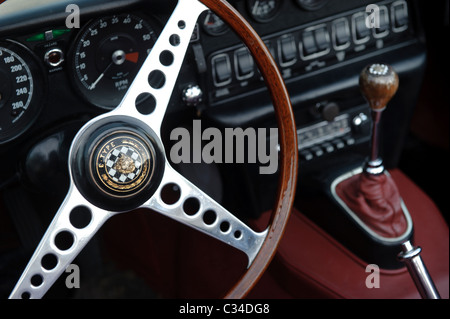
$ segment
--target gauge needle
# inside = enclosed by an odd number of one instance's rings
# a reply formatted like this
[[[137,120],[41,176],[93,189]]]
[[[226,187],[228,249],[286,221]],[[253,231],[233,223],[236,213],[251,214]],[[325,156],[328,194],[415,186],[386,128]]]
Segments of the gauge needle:
[[[207,25],[211,25],[211,26],[215,24],[215,17],[213,13],[209,11],[206,19],[205,20]]]
[[[89,90],[91,90],[95,89],[96,86],[104,76],[108,69],[110,68],[113,63],[114,62],[111,62],[100,75],[96,80],[95,82],[90,85]]]
[[[131,52],[133,53],[129,53],[125,55],[125,59],[128,61],[135,63],[139,62],[138,61],[139,56],[139,52]]]

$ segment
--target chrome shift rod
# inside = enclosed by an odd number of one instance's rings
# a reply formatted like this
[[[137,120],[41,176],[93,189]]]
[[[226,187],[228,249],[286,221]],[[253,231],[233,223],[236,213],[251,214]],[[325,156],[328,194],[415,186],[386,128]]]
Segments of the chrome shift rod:
[[[414,247],[409,240],[402,244],[402,251],[399,255],[399,260],[405,263],[412,278],[422,298],[427,299],[440,299],[440,296],[420,255],[421,249],[420,247]]]

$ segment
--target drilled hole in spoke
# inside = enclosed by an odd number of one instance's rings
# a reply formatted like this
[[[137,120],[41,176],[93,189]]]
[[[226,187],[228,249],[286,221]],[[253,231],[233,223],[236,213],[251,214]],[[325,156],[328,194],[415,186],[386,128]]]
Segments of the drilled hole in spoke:
[[[205,212],[203,216],[203,220],[206,225],[210,225],[214,224],[217,218],[217,217],[216,213],[212,210],[209,210]]]
[[[41,265],[44,269],[48,271],[52,270],[57,267],[58,262],[58,258],[53,254],[49,254],[51,253],[44,255],[42,259],[41,260]]]
[[[200,203],[198,199],[191,197],[193,198],[189,198],[184,202],[183,207],[184,212],[188,215],[191,216],[195,215],[199,210],[200,208]]]
[[[161,195],[161,199],[165,204],[170,205],[177,203],[180,198],[181,194],[181,190],[180,190],[179,186],[173,183],[172,183],[165,185],[162,189],[160,195]]]
[[[30,299],[31,295],[29,292],[24,292],[21,294],[21,298],[24,299]]]
[[[230,223],[227,221],[223,221],[220,225],[220,229],[223,233],[227,233],[230,229]]]
[[[88,226],[90,223],[92,219],[92,215],[90,209],[84,206],[78,206],[73,209],[70,214],[69,218],[70,222],[74,227],[78,229],[82,229]]]
[[[141,93],[136,99],[135,105],[138,112],[144,115],[148,115],[152,113],[155,110],[156,106],[156,100],[152,94],[148,93]]]
[[[37,275],[33,275],[30,281],[31,285],[35,287],[39,287],[43,282],[43,277],[39,274],[35,274]]]
[[[175,47],[179,45],[181,42],[181,40],[179,36],[180,35],[174,34],[170,36],[169,41],[170,44]]]
[[[158,70],[154,70],[149,74],[148,81],[150,86],[155,89],[159,89],[163,87],[165,83],[166,79],[164,73]]]
[[[234,232],[234,235],[235,239],[239,239],[238,240],[242,238],[242,232],[238,230]]]
[[[160,55],[160,61],[162,65],[167,66],[171,66],[174,61],[174,57],[173,53],[167,50],[163,51],[162,51]]]
[[[74,238],[73,234],[68,231],[60,231],[55,237],[54,243],[57,248],[62,251],[64,251],[68,250],[73,246],[74,242]]]
[[[185,21],[181,20],[178,22],[178,26],[180,29],[184,29],[186,26],[186,25]]]

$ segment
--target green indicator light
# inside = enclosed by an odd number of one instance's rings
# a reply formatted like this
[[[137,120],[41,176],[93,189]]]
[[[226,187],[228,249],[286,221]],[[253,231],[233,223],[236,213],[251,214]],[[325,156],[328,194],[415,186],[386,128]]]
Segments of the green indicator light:
[[[40,33],[35,35],[34,35],[26,39],[27,42],[41,41],[45,40],[45,33]]]
[[[61,29],[57,30],[53,30],[52,33],[54,38],[56,38],[61,36],[65,34],[70,32],[72,30],[68,29]]]
[[[27,42],[33,42],[40,41],[51,40],[46,38],[46,34],[45,32],[43,33],[36,34],[26,39]],[[71,31],[70,29],[60,29],[56,30],[52,30],[51,32],[53,40],[54,39],[59,37]]]

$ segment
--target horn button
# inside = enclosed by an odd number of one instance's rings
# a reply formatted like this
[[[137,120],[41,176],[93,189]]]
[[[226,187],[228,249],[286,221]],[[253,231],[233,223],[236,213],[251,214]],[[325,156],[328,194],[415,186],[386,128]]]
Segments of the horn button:
[[[164,157],[161,145],[151,129],[141,127],[141,123],[123,120],[113,121],[104,122],[100,121],[87,128],[78,139],[78,143],[74,147],[71,153],[71,170],[73,179],[81,193],[92,203],[104,209],[115,211],[122,211],[131,210],[138,207],[151,197],[159,185],[164,171]]]

